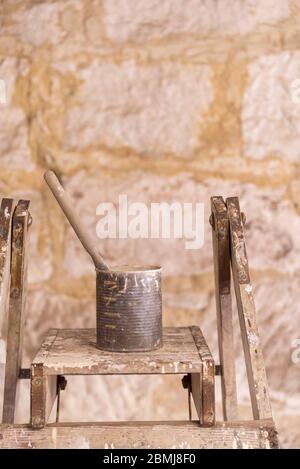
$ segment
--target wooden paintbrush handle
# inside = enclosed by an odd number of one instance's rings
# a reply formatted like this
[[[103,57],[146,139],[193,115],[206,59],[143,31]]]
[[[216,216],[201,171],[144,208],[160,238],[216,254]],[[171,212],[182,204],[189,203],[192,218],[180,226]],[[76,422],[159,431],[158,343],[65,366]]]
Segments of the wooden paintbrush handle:
[[[70,197],[63,187],[60,183],[56,175],[52,170],[45,171],[44,177],[53,194],[80,241],[91,257],[96,267],[101,270],[109,270],[100,253],[97,248],[93,239],[87,229],[82,226],[80,218],[73,206]]]

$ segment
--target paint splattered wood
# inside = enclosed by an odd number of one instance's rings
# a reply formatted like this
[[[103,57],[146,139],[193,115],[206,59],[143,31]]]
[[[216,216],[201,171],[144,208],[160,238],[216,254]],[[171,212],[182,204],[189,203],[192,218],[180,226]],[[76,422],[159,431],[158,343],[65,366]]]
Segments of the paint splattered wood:
[[[197,410],[197,403],[199,402],[198,393],[194,391],[196,385],[198,388],[197,378],[192,376],[192,393],[201,424],[209,427],[215,423],[215,367],[213,358],[200,329],[195,326],[191,326],[190,329],[202,363],[202,371],[200,375],[200,387],[201,409]]]
[[[202,372],[202,362],[190,328],[179,327],[181,328],[164,328],[163,335],[163,344],[161,348],[146,352],[129,352],[123,353],[104,351],[96,348],[96,329],[63,329],[50,331],[51,336],[56,335],[54,342],[43,360],[44,373],[47,375],[90,374],[177,374],[197,372]],[[39,352],[33,363],[41,362],[41,352]]]
[[[44,364],[51,349],[56,339],[57,335],[59,331],[58,329],[50,329],[39,350],[32,362],[33,369],[35,365]]]
[[[14,200],[5,198],[0,201],[0,395],[1,404],[2,402],[6,355],[6,345],[7,323],[7,315],[9,294],[10,274],[11,243],[11,226],[12,214],[14,206]],[[0,412],[2,421],[2,405]]]
[[[4,337],[4,323],[8,305],[8,297],[10,278],[10,268],[11,246],[11,225],[14,203],[13,199],[5,198],[1,200],[0,209],[0,338]]]
[[[57,394],[57,375],[64,375],[131,374],[177,374],[187,373],[193,376],[197,375],[197,391],[193,394],[201,425],[213,425],[215,416],[214,387],[214,362],[200,329],[196,325],[189,328],[165,328],[163,334],[163,347],[149,352],[130,352],[122,353],[103,351],[96,348],[96,331],[92,329],[68,330],[51,329],[32,363],[31,372],[31,423],[34,428],[42,428],[46,424]]]
[[[236,298],[241,330],[250,394],[254,419],[259,419],[270,418],[272,415],[268,392],[267,380],[262,351],[260,343],[257,325],[255,306],[252,291],[252,286],[250,281],[249,268],[242,221],[238,198],[233,197],[226,200],[228,212],[230,228],[232,267]]]
[[[214,265],[215,281],[215,292],[217,317],[218,337],[219,353],[221,368],[222,404],[224,420],[237,420],[237,401],[236,380],[235,365],[234,340],[232,314],[231,285],[230,262],[230,244],[229,225],[227,209],[226,205],[222,197],[211,197],[211,216],[212,234]]]
[[[116,423],[67,423],[51,424],[40,430],[35,430],[25,425],[0,425],[0,448],[24,448],[28,449],[39,448],[56,448],[95,449],[102,448],[106,449],[139,448],[163,448],[192,449],[196,448],[215,449],[225,449],[258,448],[269,449],[278,448],[277,434],[271,420],[217,423],[212,427],[200,427],[198,421],[174,422],[138,422]]]
[[[4,423],[13,423],[14,417],[18,378],[21,365],[22,339],[22,328],[24,317],[24,311],[26,290],[27,268],[27,259],[26,252],[28,228],[28,224],[30,217],[28,210],[30,202],[26,200],[20,200],[17,205],[14,211],[12,223],[12,241],[11,264],[11,275],[8,320],[7,347],[7,351],[3,406],[3,415],[2,419]]]
[[[35,428],[42,428],[47,422],[57,396],[57,376],[46,376],[44,370],[43,364],[49,353],[57,335],[58,330],[51,330],[42,345],[31,366],[31,389],[30,393],[31,403],[31,425]]]

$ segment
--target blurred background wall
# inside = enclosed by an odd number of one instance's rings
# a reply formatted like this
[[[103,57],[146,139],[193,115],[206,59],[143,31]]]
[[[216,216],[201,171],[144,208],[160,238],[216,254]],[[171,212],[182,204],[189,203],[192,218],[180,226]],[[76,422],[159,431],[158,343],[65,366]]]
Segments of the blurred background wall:
[[[210,195],[239,196],[247,218],[247,245],[274,412],[283,446],[300,446],[300,365],[292,363],[293,341],[299,337],[300,289],[300,106],[292,96],[292,83],[300,77],[300,2],[283,0],[229,0],[225,1],[183,0],[60,0],[21,1],[3,0],[0,5],[0,78],[5,85],[5,96],[0,105],[0,191],[2,196],[31,198],[33,220],[30,249],[28,306],[25,343],[25,365],[29,363],[49,327],[95,327],[94,277],[93,266],[65,220],[43,180],[43,171],[49,167],[55,169],[70,192],[84,222],[94,234],[97,220],[96,207],[100,202],[118,202],[118,194],[127,194],[129,202],[205,202],[205,244],[201,250],[186,250],[182,240],[98,240],[108,263],[160,263],[164,270],[163,296],[165,325],[201,325],[216,359],[217,347],[211,241],[208,220]],[[187,418],[187,400],[178,378],[167,377],[71,378],[62,399],[62,420],[164,419]],[[240,411],[240,417],[249,416],[248,395],[239,336],[236,340]],[[27,383],[23,382],[18,412],[20,421],[28,419],[29,401]]]

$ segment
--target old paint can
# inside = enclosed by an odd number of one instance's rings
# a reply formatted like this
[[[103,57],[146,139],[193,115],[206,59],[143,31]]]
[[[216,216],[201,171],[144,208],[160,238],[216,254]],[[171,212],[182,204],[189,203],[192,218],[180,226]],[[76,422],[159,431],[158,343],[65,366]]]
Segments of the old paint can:
[[[161,286],[161,266],[128,266],[113,267],[109,271],[96,269],[96,291],[97,313],[97,347],[104,350],[120,352],[147,351],[155,349],[162,345],[162,309]]]

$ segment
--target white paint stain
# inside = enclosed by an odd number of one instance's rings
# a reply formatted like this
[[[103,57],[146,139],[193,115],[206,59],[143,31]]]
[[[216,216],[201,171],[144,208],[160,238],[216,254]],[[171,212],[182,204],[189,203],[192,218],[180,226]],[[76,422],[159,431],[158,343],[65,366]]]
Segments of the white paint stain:
[[[258,339],[257,334],[256,336],[255,332],[251,331],[247,333],[248,338],[249,342],[251,345],[255,345],[257,343]]]
[[[85,439],[87,438],[81,437],[83,438],[79,439],[78,444],[77,441],[75,445],[76,449],[90,449],[90,445],[89,440]]]
[[[187,441],[184,441],[180,442],[177,446],[176,444],[171,447],[173,449],[191,449],[191,448],[190,444]]]
[[[125,277],[125,279],[124,286],[122,290],[120,290],[120,293],[125,293],[127,289],[128,277]]]
[[[251,284],[247,284],[245,288],[245,291],[250,294],[251,293],[253,288]]]
[[[0,339],[0,364],[5,364],[6,362],[6,345],[4,340],[2,339]]]
[[[8,209],[8,207],[6,207],[4,211],[4,216],[7,220],[10,216],[10,213]]]
[[[108,366],[112,369],[118,371],[122,371],[120,370],[124,369],[125,365],[123,364],[118,364],[112,363]]]
[[[104,445],[104,449],[114,449],[114,444],[112,443],[105,443]]]

